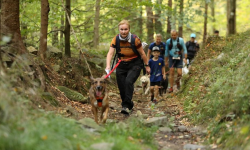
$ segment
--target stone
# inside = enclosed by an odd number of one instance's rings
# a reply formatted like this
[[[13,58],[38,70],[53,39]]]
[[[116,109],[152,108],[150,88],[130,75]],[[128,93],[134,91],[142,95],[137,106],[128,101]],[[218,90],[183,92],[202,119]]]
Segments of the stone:
[[[172,132],[172,129],[168,127],[161,127],[160,126],[159,131],[164,132]]]
[[[56,72],[58,72],[60,69],[60,65],[52,65],[52,69]]]
[[[158,126],[162,126],[166,125],[168,120],[167,117],[168,116],[165,116],[161,117],[156,117],[150,118],[144,121],[144,124],[148,126],[153,126],[154,125]]]
[[[109,143],[104,142],[100,143],[92,144],[90,147],[91,150],[109,150],[113,149],[114,143]]]
[[[53,57],[62,58],[62,51],[57,48],[50,45],[47,46],[47,51],[46,52],[47,58]]]
[[[82,103],[87,103],[88,101],[88,97],[85,97],[80,93],[76,91],[70,89],[64,86],[58,86],[57,88],[62,92],[64,93],[67,98],[74,101],[78,101]]]
[[[187,131],[187,127],[185,126],[179,126],[178,129],[178,131],[182,132],[186,132]]]
[[[86,127],[94,129],[93,131],[101,132],[105,131],[105,128],[102,127],[97,124],[93,119],[89,118],[84,118],[77,121],[77,123],[79,123]]]
[[[187,150],[206,150],[206,147],[204,146],[191,144],[187,144],[183,146],[185,147],[182,149]]]
[[[28,52],[32,54],[37,55],[38,51],[35,47],[31,46],[27,47]]]

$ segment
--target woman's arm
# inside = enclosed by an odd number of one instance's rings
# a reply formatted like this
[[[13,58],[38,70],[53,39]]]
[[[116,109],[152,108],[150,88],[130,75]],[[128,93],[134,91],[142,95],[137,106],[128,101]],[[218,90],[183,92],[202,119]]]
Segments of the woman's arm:
[[[111,47],[110,48],[106,58],[106,69],[104,70],[109,70],[110,72],[111,67],[110,66],[111,60],[115,51],[115,48]]]

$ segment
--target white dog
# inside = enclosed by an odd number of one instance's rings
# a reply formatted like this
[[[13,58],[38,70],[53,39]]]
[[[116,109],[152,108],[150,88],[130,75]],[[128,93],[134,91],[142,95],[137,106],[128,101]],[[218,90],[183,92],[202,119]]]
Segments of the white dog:
[[[184,66],[182,69],[182,75],[188,74],[189,70],[187,67],[188,66],[184,64],[186,63],[183,62],[183,66]],[[187,64],[188,64],[189,64],[189,60],[187,60]]]
[[[143,92],[145,95],[148,94],[150,87],[150,81],[149,76],[145,75],[140,78],[140,79],[143,90]]]

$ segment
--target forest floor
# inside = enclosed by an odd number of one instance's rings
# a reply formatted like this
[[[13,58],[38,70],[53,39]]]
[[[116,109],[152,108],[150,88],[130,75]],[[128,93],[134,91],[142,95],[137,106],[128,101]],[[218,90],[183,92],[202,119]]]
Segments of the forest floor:
[[[169,123],[164,126],[159,128],[152,139],[156,141],[159,150],[179,150],[184,149],[185,144],[192,144],[190,148],[199,149],[202,144],[205,130],[203,128],[194,126],[190,124],[189,120],[185,117],[185,113],[183,109],[183,100],[178,97],[178,91],[176,87],[174,87],[174,93],[165,93],[157,104],[152,103],[150,100],[150,95],[141,95],[141,87],[137,84],[133,97],[134,107],[132,112],[131,112],[130,116],[124,115],[120,113],[121,109],[121,100],[119,94],[118,88],[113,88],[110,92],[109,100],[110,104],[110,109],[108,119],[116,122],[124,121],[130,117],[137,116],[139,112],[145,116],[144,118],[147,120],[151,118],[158,117],[166,116],[173,119],[168,119]],[[62,99],[61,103],[62,102],[66,105],[70,105],[74,110],[71,109],[67,110],[67,113],[61,113],[68,117],[72,117],[78,120],[84,118],[92,118],[93,120],[93,115],[91,111],[91,105],[88,103],[84,104],[79,102],[71,101],[67,99]],[[61,112],[66,110],[62,109]]]

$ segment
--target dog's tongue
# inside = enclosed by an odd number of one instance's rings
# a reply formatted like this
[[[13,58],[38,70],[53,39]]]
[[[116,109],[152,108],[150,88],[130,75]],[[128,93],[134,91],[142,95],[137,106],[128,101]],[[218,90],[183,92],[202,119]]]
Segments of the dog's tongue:
[[[101,91],[96,91],[96,96],[100,97],[102,93]]]

